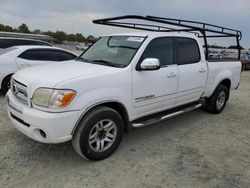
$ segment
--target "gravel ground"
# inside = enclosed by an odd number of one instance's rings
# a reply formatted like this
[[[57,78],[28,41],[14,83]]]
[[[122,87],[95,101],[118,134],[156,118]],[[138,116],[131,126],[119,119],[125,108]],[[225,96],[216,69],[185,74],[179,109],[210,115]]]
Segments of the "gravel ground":
[[[62,144],[52,145],[42,144],[34,141],[28,138],[15,129],[13,127],[7,116],[5,100],[2,93],[0,97],[0,187],[71,187],[150,187],[183,187],[187,188],[202,187],[236,188],[234,187],[246,188],[250,187],[250,95],[250,71],[242,73],[242,81],[239,90],[231,92],[230,100],[222,114],[216,115],[209,114],[201,110],[197,110],[158,124],[139,129],[133,130],[130,134],[125,136],[117,152],[107,159],[99,162],[92,162],[86,161],[77,156],[73,150],[70,142]]]

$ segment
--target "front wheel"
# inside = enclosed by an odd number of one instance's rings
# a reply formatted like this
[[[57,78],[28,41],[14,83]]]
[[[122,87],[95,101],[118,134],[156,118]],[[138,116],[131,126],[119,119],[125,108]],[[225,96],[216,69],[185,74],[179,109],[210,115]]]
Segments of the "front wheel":
[[[11,80],[11,76],[7,76],[6,79],[5,77],[2,83],[2,89],[4,93],[8,93],[6,92],[10,89],[11,85],[11,82],[10,84]]]
[[[74,135],[73,136],[72,143],[75,150],[79,155],[90,160],[95,160],[93,161],[101,160],[111,155],[118,147],[122,139],[123,133],[123,121],[121,115],[116,111],[108,107],[100,106],[90,111],[82,120],[78,126]]]
[[[229,93],[229,92],[228,88],[224,85],[220,84],[216,89],[213,94],[210,98],[206,99],[206,102],[205,107],[208,112],[217,114],[223,111],[224,108],[228,99]]]

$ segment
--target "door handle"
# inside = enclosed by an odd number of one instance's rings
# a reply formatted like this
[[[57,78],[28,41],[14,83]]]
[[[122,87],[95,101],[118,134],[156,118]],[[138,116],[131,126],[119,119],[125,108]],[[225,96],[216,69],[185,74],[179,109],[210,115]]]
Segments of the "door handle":
[[[172,72],[168,74],[167,73],[167,78],[172,78],[176,77],[176,74]]]
[[[200,73],[205,73],[206,71],[206,70],[202,68],[202,69],[199,70]]]
[[[20,66],[26,67],[30,65],[26,63],[20,63]]]

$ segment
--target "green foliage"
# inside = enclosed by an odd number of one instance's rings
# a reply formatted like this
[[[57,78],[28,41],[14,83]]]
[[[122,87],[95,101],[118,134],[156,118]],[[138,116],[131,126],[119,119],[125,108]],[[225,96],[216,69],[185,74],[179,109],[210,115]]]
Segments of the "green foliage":
[[[239,46],[233,45],[231,46],[229,46],[228,49],[237,49],[238,47]],[[240,47],[243,51],[244,49],[241,45]]]
[[[94,43],[95,39],[96,38],[92,35],[90,35],[86,38],[86,42],[87,44],[90,43]]]
[[[13,32],[14,31],[12,27],[6,25],[6,26],[2,24],[0,24],[0,31]]]
[[[41,30],[37,29],[32,32],[34,34],[41,34]]]
[[[225,48],[230,49],[236,49],[239,47],[235,45],[233,45],[228,47],[216,45],[208,45],[208,48],[212,48],[223,49],[227,49]],[[245,49],[242,47],[241,45],[241,49]]]
[[[86,42],[86,38],[81,34],[80,33],[76,33],[76,41],[81,42]]]
[[[24,22],[22,25],[21,25],[17,28],[13,28],[10,26],[5,25],[1,24],[0,25],[0,31],[11,32],[29,33],[38,34],[44,34],[52,37],[56,40],[60,42],[65,41],[65,40],[72,41],[83,42],[89,44],[87,43],[92,43],[95,41],[95,37],[93,35],[89,35],[86,39],[81,33],[72,34],[68,34],[62,31],[58,31],[54,32],[50,31],[46,31],[44,32],[39,29],[33,30],[35,31],[30,31],[28,27]]]
[[[27,25],[23,23],[23,24],[18,27],[19,32],[24,33],[30,33],[29,29]]]

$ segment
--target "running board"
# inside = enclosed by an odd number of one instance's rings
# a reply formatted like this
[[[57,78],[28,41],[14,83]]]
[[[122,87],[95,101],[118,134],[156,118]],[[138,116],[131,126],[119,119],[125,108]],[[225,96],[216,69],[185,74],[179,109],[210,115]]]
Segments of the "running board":
[[[178,115],[186,113],[199,108],[203,106],[202,105],[201,103],[195,104],[195,105],[187,107],[171,113],[165,114],[161,114],[161,116],[152,117],[148,119],[144,120],[140,122],[138,122],[138,120],[134,122],[131,123],[132,127],[137,128],[143,127],[149,125],[165,120],[169,119]]]

